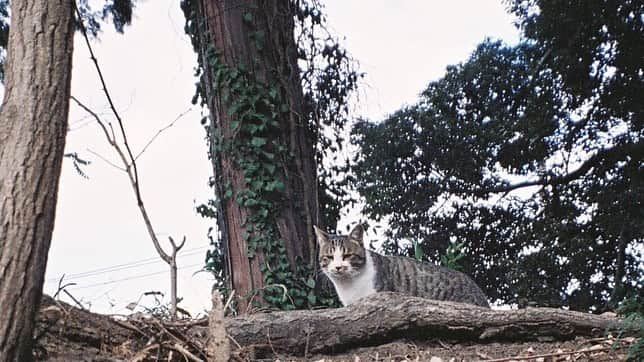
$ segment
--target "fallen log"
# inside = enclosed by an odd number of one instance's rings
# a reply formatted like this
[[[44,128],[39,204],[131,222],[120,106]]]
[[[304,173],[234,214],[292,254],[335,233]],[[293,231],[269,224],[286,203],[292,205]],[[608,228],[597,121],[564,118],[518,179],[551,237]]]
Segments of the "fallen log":
[[[310,311],[306,310],[257,314],[236,317],[225,321],[228,334],[240,345],[294,354],[339,352],[351,348],[387,343],[401,338],[426,340],[432,338],[448,341],[468,341],[478,343],[522,341],[545,341],[566,340],[578,337],[596,336],[621,327],[621,321],[614,317],[549,308],[530,308],[515,310],[493,310],[460,303],[429,300],[421,298],[386,292],[373,295],[345,308]]]
[[[622,328],[621,320],[613,315],[596,315],[550,308],[531,308],[516,310],[493,310],[460,303],[436,301],[393,293],[377,293],[345,308],[262,313],[226,318],[225,325],[227,334],[235,345],[251,351],[257,356],[281,353],[292,356],[318,353],[338,353],[349,349],[378,345],[402,339],[411,340],[434,340],[453,343],[487,344],[493,342],[539,341],[544,342],[572,340],[577,337],[596,337]],[[158,333],[146,332],[145,320],[116,320],[110,316],[93,314],[62,303],[54,304],[49,297],[41,310],[38,329],[44,334],[42,348],[48,351],[52,348],[69,352],[77,348],[77,356],[95,351],[97,357],[130,358],[152,340],[159,343],[161,334],[171,335],[175,340],[181,335],[188,348],[196,354],[206,346],[208,335],[208,319],[162,323],[154,319]],[[64,307],[58,312],[55,306]]]

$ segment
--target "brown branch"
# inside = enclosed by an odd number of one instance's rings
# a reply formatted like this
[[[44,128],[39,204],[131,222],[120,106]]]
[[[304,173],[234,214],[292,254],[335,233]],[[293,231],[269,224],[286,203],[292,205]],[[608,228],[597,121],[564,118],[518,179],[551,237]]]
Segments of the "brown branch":
[[[118,122],[125,147],[129,157],[132,162],[131,165],[133,169],[133,175],[135,190],[137,201],[141,206],[142,202],[138,182],[138,172],[131,149],[128,143],[122,120],[113,102],[96,57],[95,56],[80,12],[75,1],[74,2],[74,6],[80,28],[84,38],[92,60],[102,85],[102,89],[107,99],[111,109]],[[129,165],[127,164],[129,169]]]
[[[146,228],[156,250],[160,257],[169,265],[171,265],[172,259],[162,248],[151,223],[150,219],[144,204],[140,196],[139,187],[135,172],[136,168],[135,161],[132,159],[129,160],[119,145],[113,137],[114,135],[113,130],[111,135],[104,123],[97,114],[84,104],[74,97],[71,97],[76,103],[93,117],[101,127],[110,145],[112,146],[119,156],[124,166],[132,187],[137,197],[137,204],[146,226]],[[131,163],[133,167],[129,167]]]
[[[126,169],[115,164],[109,160],[91,149],[87,148],[87,151],[100,159],[109,165],[121,171],[126,172],[127,172]]]
[[[118,122],[126,152],[123,152],[121,146],[117,143],[114,131],[110,123],[111,136],[107,128],[98,115],[74,97],[71,98],[82,108],[96,119],[103,131],[108,141],[118,154],[124,166],[137,200],[137,204],[146,226],[148,233],[159,256],[163,260],[170,266],[171,272],[171,314],[172,318],[176,318],[177,306],[177,277],[176,254],[183,246],[185,242],[185,237],[180,246],[177,246],[171,238],[170,240],[173,249],[172,255],[168,255],[161,246],[155,232],[141,196],[136,160],[129,145],[121,117],[115,107],[108,90],[101,70],[92,48],[78,8],[74,2],[75,9],[78,17],[79,24],[92,60],[103,87],[103,91],[107,99],[111,109]],[[141,155],[158,134],[172,125],[176,120],[168,126],[157,133],[146,145],[141,153]]]
[[[164,127],[158,130],[156,134],[149,140],[143,148],[134,158],[135,162],[140,157],[161,133],[165,131],[171,127],[179,120],[189,112],[190,112],[192,108],[188,108],[187,110],[179,114],[174,120]]]
[[[196,356],[179,343],[176,343],[172,344],[164,344],[164,347],[173,349],[176,351],[181,353],[186,360],[190,359],[188,360],[195,362],[202,362],[204,361],[200,358]]]
[[[109,143],[112,145],[116,142],[114,138],[111,136],[107,129],[107,128],[96,112],[95,112],[85,105],[72,95],[70,98],[71,99],[80,107],[85,111],[93,118],[95,119],[101,128],[105,135]]]
[[[559,185],[568,183],[586,175],[588,171],[597,166],[606,159],[618,157],[636,153],[640,153],[644,152],[644,141],[640,141],[633,143],[627,143],[608,148],[602,149],[596,153],[584,162],[575,170],[564,175],[555,176],[548,175],[537,180],[527,181],[521,182],[514,184],[497,186],[493,187],[476,189],[471,192],[463,189],[449,190],[453,192],[464,192],[476,195],[482,195],[492,193],[510,192],[522,188],[533,186],[538,186]]]

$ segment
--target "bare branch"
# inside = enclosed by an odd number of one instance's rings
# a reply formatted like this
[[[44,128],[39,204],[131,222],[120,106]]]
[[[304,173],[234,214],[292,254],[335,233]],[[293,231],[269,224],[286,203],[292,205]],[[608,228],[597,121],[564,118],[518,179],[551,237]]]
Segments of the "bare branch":
[[[177,305],[177,272],[176,257],[177,253],[183,246],[185,242],[185,236],[182,243],[178,247],[170,237],[172,248],[172,254],[170,255],[164,251],[155,232],[144,204],[141,195],[136,160],[129,146],[122,119],[115,107],[108,90],[101,70],[97,60],[94,54],[79,10],[75,3],[74,4],[80,26],[83,35],[92,60],[103,87],[103,91],[108,101],[110,107],[117,120],[120,130],[125,152],[117,141],[114,130],[111,123],[108,123],[109,131],[104,123],[97,114],[72,96],[72,98],[78,105],[95,118],[101,127],[108,141],[118,154],[124,166],[137,200],[137,204],[146,226],[147,231],[160,258],[166,262],[170,268],[171,276],[171,317],[176,319]],[[178,117],[172,123],[161,130],[148,142],[141,153],[136,157],[139,157],[158,135],[166,129],[172,126],[186,111]]]
[[[73,96],[70,96],[70,100],[71,99],[80,107],[84,110],[95,119],[103,131],[110,144],[116,143],[115,142],[115,138],[111,137],[104,123],[100,118],[97,113],[96,113]]]
[[[90,153],[97,157],[106,163],[115,168],[121,171],[126,172],[128,171],[124,168],[117,165],[113,163],[109,160],[91,149],[87,148],[86,150]]]
[[[107,139],[109,144],[116,150],[122,161],[125,167],[125,171],[129,174],[131,180],[136,179],[131,173],[130,163],[128,162],[127,158],[118,144],[115,139],[114,132],[110,122],[108,124],[111,131],[111,136],[104,123],[96,113],[92,111],[89,107],[85,105],[73,96],[70,98],[75,101],[78,105],[95,118],[98,123],[101,127]],[[135,186],[135,190],[138,195],[138,182]]]
[[[170,123],[164,127],[157,131],[157,132],[146,144],[143,148],[134,158],[135,162],[142,155],[153,142],[161,133],[170,128],[179,120],[193,109],[190,107],[185,111],[181,113]]]
[[[132,164],[133,170],[133,175],[135,190],[137,201],[141,206],[142,202],[138,182],[138,172],[131,149],[128,143],[122,120],[118,112],[115,107],[110,94],[108,90],[101,70],[90,43],[84,23],[83,23],[81,14],[75,2],[74,3],[75,11],[77,15],[79,24],[88,49],[90,53],[90,57],[94,64],[100,80],[102,88],[111,109],[118,122],[125,147]]]
[[[186,237],[184,236],[182,241],[179,246],[177,246],[173,238],[169,236],[169,240],[172,246],[174,251],[179,251],[184,245],[186,241]]]

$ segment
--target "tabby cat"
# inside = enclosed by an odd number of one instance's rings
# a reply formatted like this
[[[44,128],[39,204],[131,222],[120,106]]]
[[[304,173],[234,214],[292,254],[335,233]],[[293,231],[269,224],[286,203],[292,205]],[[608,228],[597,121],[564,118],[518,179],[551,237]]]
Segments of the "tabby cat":
[[[358,225],[347,235],[330,235],[315,226],[315,233],[320,247],[319,260],[322,271],[327,275],[334,285],[341,302],[346,306],[361,298],[376,292],[387,291],[403,293],[430,299],[452,301],[472,304],[485,307],[489,307],[486,296],[471,278],[461,272],[410,258],[395,256],[384,256],[364,248],[363,243],[363,235],[364,231],[362,225]]]

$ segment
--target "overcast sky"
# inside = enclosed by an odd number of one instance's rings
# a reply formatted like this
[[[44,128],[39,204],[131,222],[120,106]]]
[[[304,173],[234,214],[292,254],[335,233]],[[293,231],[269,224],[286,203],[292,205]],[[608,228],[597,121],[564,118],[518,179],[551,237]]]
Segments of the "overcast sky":
[[[186,235],[187,241],[180,258],[179,296],[185,298],[181,305],[195,314],[209,308],[211,277],[205,273],[196,273],[203,264],[208,243],[206,233],[213,222],[199,218],[194,207],[212,196],[206,182],[212,172],[206,155],[205,133],[199,122],[202,110],[189,104],[194,91],[193,71],[197,60],[183,31],[184,19],[177,0],[138,1],[133,24],[124,35],[116,34],[108,26],[93,46],[117,108],[122,114],[133,151],[137,154],[155,133],[177,119],[173,126],[159,136],[138,161],[142,195],[153,224],[167,249],[167,235],[179,239]],[[145,291],[159,291],[169,294],[168,266],[160,261],[148,237],[126,175],[103,160],[118,161],[96,124],[77,106],[71,105],[66,152],[75,152],[92,163],[84,169],[90,179],[79,176],[67,158],[63,164],[55,227],[46,276],[45,293],[55,293],[60,275],[67,274],[65,281],[78,284],[67,289],[93,311],[105,313],[127,313],[126,304],[137,300]],[[517,41],[518,33],[500,0],[441,1],[411,0],[367,1],[323,0],[330,25],[367,74],[356,116],[377,120],[407,104],[412,104],[429,81],[439,78],[447,65],[463,61],[485,37],[500,38],[510,42]],[[108,119],[109,110],[82,37],[76,36],[72,94]],[[144,297],[142,303],[151,307],[152,298]]]

